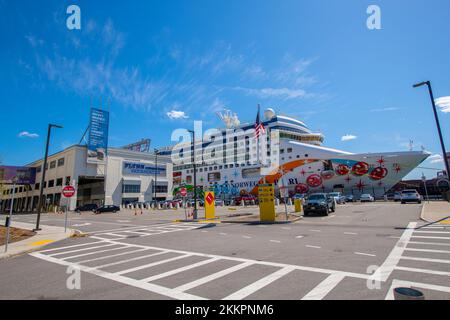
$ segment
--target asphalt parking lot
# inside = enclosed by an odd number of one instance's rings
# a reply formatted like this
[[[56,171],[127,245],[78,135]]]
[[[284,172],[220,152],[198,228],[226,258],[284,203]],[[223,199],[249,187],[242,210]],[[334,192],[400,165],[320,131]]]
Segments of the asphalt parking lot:
[[[326,217],[318,215],[307,217],[289,224],[264,225],[239,223],[187,223],[173,221],[184,217],[184,210],[155,212],[147,211],[134,215],[134,211],[123,211],[117,214],[94,215],[87,213],[70,215],[69,227],[88,233],[87,237],[68,239],[48,246],[36,252],[0,261],[0,282],[1,286],[0,299],[43,299],[48,298],[71,299],[331,299],[391,299],[392,286],[409,285],[419,288],[430,299],[450,299],[450,293],[450,229],[448,225],[432,225],[413,230],[426,224],[419,219],[422,205],[402,205],[396,202],[338,205],[336,212]],[[66,286],[68,266],[75,266],[81,270],[81,290],[69,290]],[[51,225],[64,225],[63,215],[48,214],[43,216],[41,223]],[[34,222],[35,216],[16,216],[15,221]],[[234,212],[258,210],[254,208],[237,208]],[[220,208],[219,214],[226,214],[226,208]]]

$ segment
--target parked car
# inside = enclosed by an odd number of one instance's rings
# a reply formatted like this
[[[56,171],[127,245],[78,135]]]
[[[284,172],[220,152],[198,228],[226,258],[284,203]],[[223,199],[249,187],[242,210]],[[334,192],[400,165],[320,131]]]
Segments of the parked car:
[[[117,213],[115,212],[120,211],[120,207],[113,205],[104,205],[98,208],[94,211],[97,215],[98,214],[106,212],[110,212]]]
[[[396,202],[401,201],[401,193],[399,192],[395,192],[394,195],[393,200]]]
[[[318,193],[312,194],[306,198],[303,208],[305,217],[312,213],[322,213],[327,215],[331,212],[335,212],[335,202],[333,198],[328,196],[326,193]]]
[[[304,194],[295,194],[293,197],[294,200],[299,199],[305,199],[306,195]]]
[[[370,194],[362,194],[360,198],[360,201],[363,202],[373,202],[375,201],[374,197]]]
[[[93,211],[97,210],[98,206],[97,204],[84,204],[86,205],[82,205],[75,208],[75,212],[80,212]]]
[[[339,192],[331,192],[330,194],[329,192],[329,196],[335,200],[337,204],[345,204],[346,200],[346,198]]]
[[[401,194],[401,203],[404,204],[408,202],[416,202],[419,204],[420,204],[422,200],[420,195],[416,190],[412,189],[408,190],[403,190]]]
[[[242,202],[247,205],[247,204],[250,205],[254,203],[256,204],[258,203],[258,199],[255,196],[251,195],[242,195],[244,196],[239,196],[235,198],[235,204],[237,205],[241,205]]]
[[[346,198],[346,202],[354,202],[355,200],[354,196],[352,195],[346,195],[345,198]]]
[[[220,206],[224,205],[224,200],[220,199],[215,199],[215,206]]]

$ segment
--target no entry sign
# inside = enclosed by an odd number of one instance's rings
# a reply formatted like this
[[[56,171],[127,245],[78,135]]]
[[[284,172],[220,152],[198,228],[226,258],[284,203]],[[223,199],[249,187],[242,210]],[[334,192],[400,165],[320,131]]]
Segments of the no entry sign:
[[[187,192],[186,188],[181,188],[180,193],[180,194],[182,197],[186,197],[187,193]]]
[[[75,192],[75,188],[72,186],[65,186],[62,190],[62,195],[67,198],[72,198],[70,197],[74,196]]]

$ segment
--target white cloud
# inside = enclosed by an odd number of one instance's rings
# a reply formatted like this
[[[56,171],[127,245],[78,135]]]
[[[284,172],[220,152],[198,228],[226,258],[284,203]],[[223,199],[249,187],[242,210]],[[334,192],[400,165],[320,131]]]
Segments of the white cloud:
[[[357,139],[357,136],[348,134],[343,136],[342,135],[341,141],[349,141]]]
[[[450,113],[450,96],[444,96],[446,97],[441,97],[435,100],[435,102],[438,108],[440,108],[441,111],[445,113]]]
[[[236,87],[232,89],[242,91],[248,95],[252,95],[261,98],[280,98],[285,100],[303,98],[310,97],[313,95],[306,92],[305,90],[301,89],[277,88],[266,88],[258,89],[248,88]]]
[[[443,157],[439,154],[435,154],[431,156],[427,159],[431,164],[442,163],[443,163]]]
[[[172,110],[172,111],[166,113],[169,118],[172,119],[186,119],[190,117],[186,116],[185,112],[183,111]]]
[[[372,112],[384,112],[395,111],[399,110],[399,108],[393,107],[389,107],[385,108],[381,108],[369,110]]]
[[[27,131],[23,131],[19,133],[18,136],[19,137],[24,138],[22,137],[33,138],[38,138],[39,136],[39,135],[35,133],[31,133]]]

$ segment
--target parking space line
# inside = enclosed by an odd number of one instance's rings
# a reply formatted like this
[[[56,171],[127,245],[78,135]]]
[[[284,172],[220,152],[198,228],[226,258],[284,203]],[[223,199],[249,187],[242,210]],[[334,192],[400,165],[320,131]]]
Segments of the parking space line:
[[[341,273],[337,273],[329,275],[326,279],[325,279],[318,285],[304,296],[301,300],[321,300],[342,281],[345,277],[346,276]]]
[[[241,236],[246,239],[250,239],[253,237],[247,236],[243,235],[245,236]]]
[[[423,249],[411,248],[407,248],[404,250],[409,251],[422,252],[439,253],[450,253],[450,251],[448,250],[443,250],[427,249]]]
[[[277,240],[269,240],[270,242],[275,243],[281,243],[281,241]]]
[[[147,258],[165,254],[169,252],[170,251],[161,251],[155,253],[137,257],[135,258],[128,259],[110,263],[94,267],[97,269],[99,269],[117,265],[134,261],[141,260]]]
[[[312,229],[308,231],[312,232],[321,232],[321,230],[314,229]]]
[[[144,265],[138,266],[133,268],[127,269],[117,272],[114,273],[117,275],[121,275],[144,269],[152,267],[158,265],[174,261],[188,257],[193,255],[185,254],[187,255],[183,255],[167,259],[151,263]]]
[[[344,232],[345,235],[358,235],[358,233],[350,232]]]
[[[446,243],[432,242],[425,242],[415,241],[411,241],[407,244],[419,244],[426,245],[443,246],[450,246],[450,243]]]
[[[199,286],[230,274],[247,267],[253,265],[253,263],[251,262],[245,262],[234,266],[217,272],[204,277],[185,284],[175,288],[174,290],[184,292]]]
[[[300,235],[301,236],[297,236],[294,238],[299,239],[304,238],[304,236]]]
[[[103,245],[91,247],[79,249],[74,250],[66,251],[50,254],[48,255],[51,256],[56,256],[63,255],[65,254],[78,252],[85,251],[93,249],[103,248],[113,246],[117,246],[117,244],[103,244]]]
[[[417,261],[432,262],[441,263],[450,264],[450,260],[440,259],[421,258],[417,257],[416,257],[402,256],[401,259]]]
[[[273,282],[286,275],[295,269],[291,267],[285,267],[281,269],[243,288],[227,296],[222,300],[239,300],[243,299],[257,291],[263,288]]]
[[[437,239],[446,240],[450,240],[450,237],[442,237],[426,236],[414,236],[413,234],[412,238],[430,239]]]
[[[103,240],[101,241],[97,241],[86,243],[74,245],[66,246],[55,248],[47,249],[39,251],[39,252],[44,253],[60,250],[71,248],[86,246],[96,244],[103,243],[107,243]]]
[[[102,260],[119,256],[126,255],[138,252],[147,251],[149,250],[147,249],[138,249],[130,251],[127,252],[110,255],[102,257],[85,260],[77,262],[78,263],[80,264],[85,263],[101,260]]]
[[[446,231],[415,231],[415,233],[430,234],[450,234],[450,232]]]
[[[128,248],[128,246],[121,246],[117,248],[115,248],[102,250],[86,253],[72,256],[61,258],[61,260],[67,260],[80,257],[96,254],[105,252],[119,250]]]
[[[322,249],[321,248],[320,246],[306,245],[305,246],[305,247],[318,249]]]
[[[354,254],[359,255],[367,256],[376,257],[376,256],[375,254],[371,254],[359,252],[354,252]]]
[[[398,266],[394,269],[397,270],[413,272],[430,274],[437,275],[450,276],[450,272],[441,271],[425,269],[418,268],[414,268]]]
[[[173,275],[201,266],[220,260],[219,258],[212,258],[202,261],[186,266],[176,269],[168,271],[167,272],[152,276],[147,278],[141,279],[141,281],[148,282],[150,282]]]

